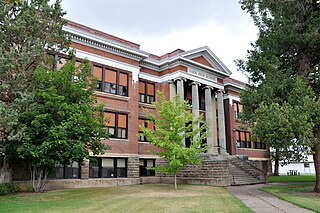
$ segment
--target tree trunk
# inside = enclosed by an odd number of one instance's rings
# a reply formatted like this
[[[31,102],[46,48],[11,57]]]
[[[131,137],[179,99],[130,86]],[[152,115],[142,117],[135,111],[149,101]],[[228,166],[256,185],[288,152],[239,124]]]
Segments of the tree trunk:
[[[320,145],[319,141],[316,145],[315,149],[315,153],[313,155],[315,169],[316,175],[316,182],[314,190],[315,192],[320,193]]]
[[[6,156],[4,156],[0,171],[0,183],[12,183],[12,171],[9,160],[8,159]]]
[[[48,173],[47,169],[40,168],[36,166],[32,166],[32,174],[31,172],[32,185],[35,192],[42,192],[44,191],[44,187],[46,182]]]
[[[278,151],[277,149],[275,155],[274,160],[275,164],[274,165],[274,171],[273,175],[275,176],[279,176],[279,158]]]
[[[320,193],[320,129],[316,129],[314,132],[315,138],[316,138],[316,142],[313,148],[314,153],[313,154],[314,163],[316,176],[316,182],[314,190],[315,192]]]
[[[277,159],[275,159],[274,171],[273,176],[279,176],[279,160]]]
[[[176,175],[174,175],[174,189],[177,190],[177,182]]]

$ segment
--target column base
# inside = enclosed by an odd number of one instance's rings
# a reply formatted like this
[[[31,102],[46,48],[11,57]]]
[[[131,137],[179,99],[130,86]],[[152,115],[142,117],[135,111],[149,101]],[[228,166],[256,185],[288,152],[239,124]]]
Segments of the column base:
[[[219,154],[222,155],[226,156],[230,156],[230,155],[226,150],[219,147]]]
[[[218,155],[219,153],[219,147],[209,147],[208,151],[207,152],[208,154],[213,155]]]

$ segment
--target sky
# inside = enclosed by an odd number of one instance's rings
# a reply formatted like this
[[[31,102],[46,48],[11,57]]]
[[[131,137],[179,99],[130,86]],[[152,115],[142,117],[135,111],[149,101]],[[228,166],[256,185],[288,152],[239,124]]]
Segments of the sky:
[[[247,50],[251,48],[250,43],[255,41],[257,37],[257,31],[250,16],[242,10],[237,0],[131,0],[62,0],[62,7],[67,13],[65,18],[121,38],[140,44],[140,49],[159,56],[177,49],[181,49],[186,51],[207,45],[218,57],[233,73],[231,77],[242,81],[247,82],[245,75],[237,70],[234,60],[245,58]]]

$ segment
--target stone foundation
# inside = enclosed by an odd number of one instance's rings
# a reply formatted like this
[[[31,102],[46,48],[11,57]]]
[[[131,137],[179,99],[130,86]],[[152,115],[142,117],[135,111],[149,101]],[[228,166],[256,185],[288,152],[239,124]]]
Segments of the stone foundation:
[[[114,186],[133,185],[140,184],[140,179],[138,178],[98,178],[96,179],[86,179],[88,180],[80,179],[66,179],[52,180],[48,180],[46,184],[45,185],[45,190],[67,189],[80,188],[88,188],[99,187]],[[30,184],[30,181],[14,181],[14,184],[19,185],[23,185]]]
[[[263,168],[263,171],[267,171],[267,162],[251,161],[244,159],[237,158],[233,156],[224,156],[220,155],[212,156],[202,156],[203,160],[202,164],[196,165],[190,165],[177,174],[177,182],[180,184],[199,184],[219,186],[225,186],[247,184],[261,183],[265,181],[265,179],[261,177],[261,171],[257,171]],[[50,190],[68,188],[78,188],[99,187],[125,185],[144,184],[169,183],[173,183],[174,181],[173,175],[168,175],[160,173],[156,173],[156,176],[150,177],[139,177],[139,157],[130,157],[127,162],[128,166],[127,174],[127,178],[89,178],[88,160],[85,161],[85,165],[81,172],[81,179],[66,179],[48,180],[45,189]],[[168,163],[162,159],[156,159],[156,165],[162,165]],[[16,184],[29,184],[31,181],[15,181]],[[254,170],[256,166],[258,170]]]

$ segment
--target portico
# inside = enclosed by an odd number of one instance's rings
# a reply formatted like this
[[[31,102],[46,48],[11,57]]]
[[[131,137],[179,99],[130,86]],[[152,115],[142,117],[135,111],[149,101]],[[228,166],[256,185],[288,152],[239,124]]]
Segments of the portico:
[[[204,115],[203,121],[208,124],[209,128],[208,136],[206,140],[207,141],[208,149],[207,153],[215,155],[218,154],[226,154],[225,126],[224,119],[223,92],[224,91],[213,86],[202,84],[196,81],[186,78],[179,77],[171,80],[170,83],[170,98],[171,98],[178,94],[182,99],[186,99],[190,101],[192,106],[192,111],[197,118],[200,114]],[[199,126],[195,126],[194,129],[200,128]],[[185,139],[182,143],[185,144]],[[217,117],[219,122],[217,124]],[[218,118],[217,116],[218,111]]]

